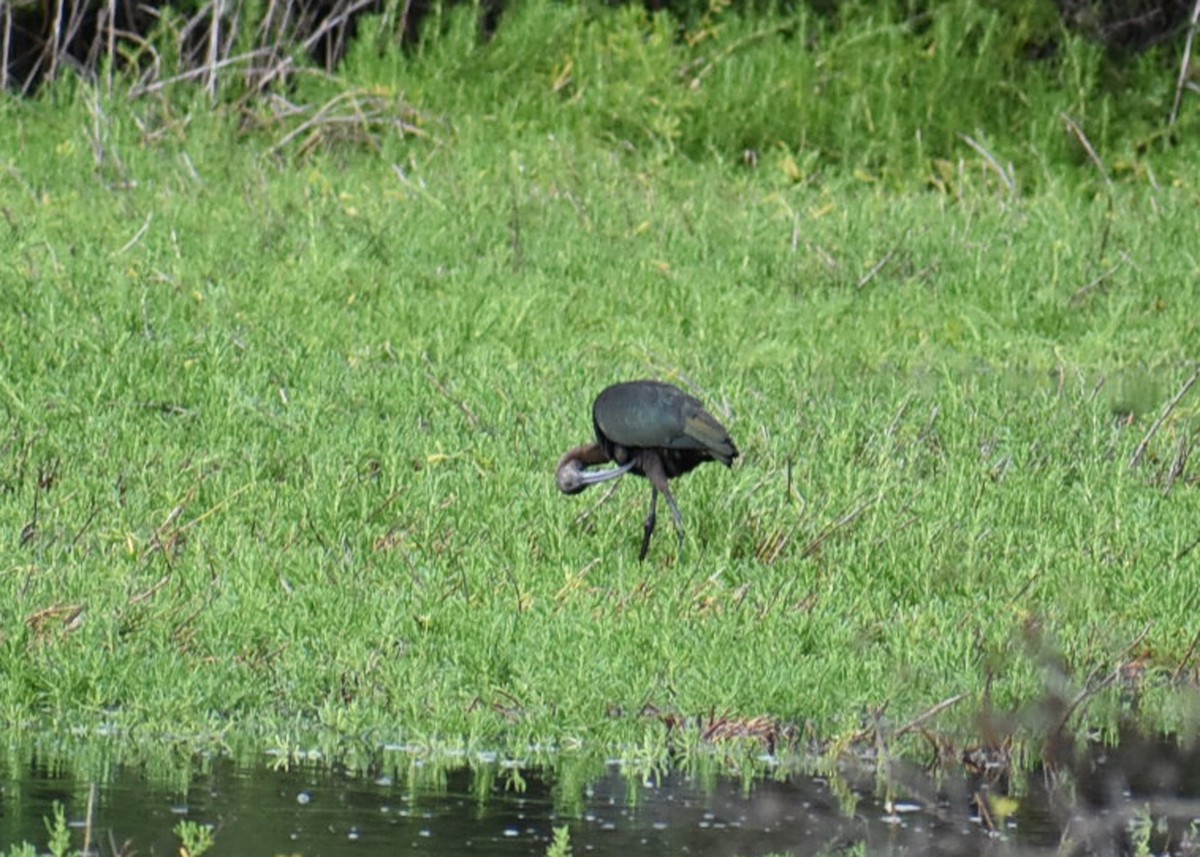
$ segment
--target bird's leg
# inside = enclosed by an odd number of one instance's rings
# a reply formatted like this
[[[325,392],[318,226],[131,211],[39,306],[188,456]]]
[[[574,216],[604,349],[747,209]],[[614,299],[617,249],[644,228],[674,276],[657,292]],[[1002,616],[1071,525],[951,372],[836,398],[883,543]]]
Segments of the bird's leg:
[[[652,528],[654,507],[659,491],[664,495],[671,510],[674,524],[679,540],[680,556],[682,556],[684,541],[684,527],[682,515],[670,490],[667,477],[661,458],[656,454],[648,452],[641,456],[642,470],[653,486],[651,514],[651,518],[647,522],[648,527]],[[643,557],[649,540],[648,534],[643,545]]]
[[[656,508],[659,489],[652,487],[652,491],[650,507],[648,516],[644,524],[644,533],[643,540],[639,557],[639,562],[644,561],[655,526],[656,522]]]
[[[672,512],[672,516],[678,538],[680,558],[682,557],[684,546],[684,522],[680,511],[672,494],[665,483],[662,491]]]

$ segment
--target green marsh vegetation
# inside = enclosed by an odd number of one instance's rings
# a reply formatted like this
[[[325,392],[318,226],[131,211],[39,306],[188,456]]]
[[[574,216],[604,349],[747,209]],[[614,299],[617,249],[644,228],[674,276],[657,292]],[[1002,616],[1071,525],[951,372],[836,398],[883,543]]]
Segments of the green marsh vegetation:
[[[386,50],[388,18],[366,19],[337,74],[298,73],[280,91],[252,92],[237,73],[171,82],[172,20],[163,19],[157,79],[104,68],[95,82],[66,73],[29,98],[0,101],[0,521],[0,722],[33,735],[88,736],[134,748],[368,755],[383,745],[528,754],[532,748],[662,759],[667,746],[698,753],[707,736],[747,733],[740,745],[840,749],[877,738],[916,758],[980,743],[1029,761],[1049,730],[1112,732],[1127,717],[1150,729],[1192,730],[1196,716],[1198,527],[1196,345],[1200,340],[1200,174],[1195,93],[1169,125],[1181,43],[1120,61],[1057,26],[1037,3],[1008,12],[957,1],[911,17],[895,6],[852,3],[836,20],[807,13],[742,15],[716,4],[690,22],[637,9],[531,2],[509,10],[486,41],[470,9],[433,14],[417,47]],[[656,376],[694,391],[729,429],[744,454],[732,473],[705,467],[677,483],[690,541],[683,559],[662,535],[638,564],[645,482],[565,499],[553,487],[557,456],[591,437],[590,401],[607,383]],[[1027,47],[1048,30],[1057,49],[1032,61]]]

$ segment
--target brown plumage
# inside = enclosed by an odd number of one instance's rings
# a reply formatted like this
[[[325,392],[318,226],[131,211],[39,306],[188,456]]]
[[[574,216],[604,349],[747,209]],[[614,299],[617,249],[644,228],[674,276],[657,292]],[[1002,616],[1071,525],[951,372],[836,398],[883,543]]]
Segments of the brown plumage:
[[[595,484],[631,473],[647,478],[652,486],[650,510],[645,525],[639,560],[644,559],[655,527],[657,498],[661,491],[670,507],[682,550],[684,531],[682,516],[670,490],[668,480],[683,475],[702,463],[714,460],[730,466],[739,453],[725,428],[705,409],[700,401],[671,385],[656,381],[644,380],[616,384],[602,391],[593,404],[593,421],[597,442],[572,448],[559,460],[555,480],[562,493],[576,494]],[[588,472],[587,468],[611,461],[619,466],[605,471]]]

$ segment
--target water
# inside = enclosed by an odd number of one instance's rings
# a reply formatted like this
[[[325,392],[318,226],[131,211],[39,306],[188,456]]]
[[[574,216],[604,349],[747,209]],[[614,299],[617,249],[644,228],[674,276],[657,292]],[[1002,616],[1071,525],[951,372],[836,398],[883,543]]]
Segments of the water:
[[[557,826],[568,827],[574,855],[741,855],[830,852],[861,842],[871,850],[904,846],[922,851],[959,854],[994,853],[996,844],[971,817],[970,808],[902,803],[891,812],[867,792],[856,797],[843,783],[839,799],[827,779],[795,775],[779,781],[758,780],[748,788],[727,776],[701,780],[678,772],[654,781],[631,780],[613,766],[600,780],[564,792],[564,782],[550,771],[506,771],[494,765],[428,773],[419,787],[391,776],[359,777],[315,767],[281,771],[268,766],[241,768],[220,759],[175,787],[153,784],[140,768],[119,768],[109,782],[96,785],[35,765],[4,782],[0,811],[0,847],[28,840],[42,850],[48,840],[43,818],[52,816],[52,801],[63,802],[74,833],[73,848],[83,847],[89,799],[93,802],[90,841],[103,854],[115,854],[126,841],[139,854],[179,854],[179,838],[171,831],[183,819],[215,826],[215,844],[209,854],[392,855],[544,855]]]
[[[1200,757],[1166,742],[1134,746],[1127,752],[1095,747],[1076,768],[1078,776],[1066,787],[1063,775],[1034,775],[995,832],[979,816],[972,798],[988,790],[982,782],[952,778],[935,782],[916,769],[899,772],[888,790],[897,798],[889,803],[876,795],[876,778],[865,768],[834,780],[799,774],[747,782],[728,776],[675,773],[649,780],[629,776],[614,764],[585,779],[565,769],[520,770],[489,760],[447,771],[409,760],[390,773],[359,776],[315,766],[276,770],[270,762],[240,767],[219,758],[176,777],[151,776],[140,766],[117,767],[99,784],[35,761],[0,776],[0,854],[25,841],[45,852],[54,800],[65,805],[75,850],[88,841],[92,854],[177,855],[181,840],[173,830],[182,819],[214,826],[215,843],[208,855],[238,855],[544,855],[556,827],[568,827],[573,855],[731,855],[864,853],[869,854],[1026,855],[1065,853],[1126,854],[1143,833],[1152,853],[1195,854],[1188,831],[1200,814],[1200,804],[1186,795],[1200,793]],[[1087,847],[1079,852],[1058,852],[1064,829]],[[1126,765],[1153,761],[1135,772]],[[1077,802],[1063,811],[1064,795]]]

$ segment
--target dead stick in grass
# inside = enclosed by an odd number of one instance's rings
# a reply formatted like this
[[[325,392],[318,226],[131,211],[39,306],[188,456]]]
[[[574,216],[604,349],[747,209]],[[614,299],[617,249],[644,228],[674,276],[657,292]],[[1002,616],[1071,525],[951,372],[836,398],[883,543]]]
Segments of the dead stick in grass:
[[[908,722],[894,732],[894,737],[901,737],[909,732],[914,730],[933,717],[956,704],[966,697],[964,692],[950,697],[936,704]]]
[[[1160,415],[1152,425],[1136,448],[1130,459],[1129,464],[1130,469],[1136,469],[1144,455],[1150,441],[1187,393],[1200,377],[1200,366],[1184,383],[1177,393],[1167,404]]]
[[[1112,182],[1106,167],[1082,128],[1065,112],[1060,115],[1067,127],[1080,143],[1089,157],[1100,173],[1106,184],[1111,191]]]
[[[1191,442],[1188,436],[1181,435],[1178,441],[1175,455],[1166,477],[1166,483],[1163,488],[1163,497],[1169,497],[1178,478],[1183,475],[1190,454]]]
[[[174,76],[140,86],[136,85],[131,89],[130,98],[136,98],[159,91],[175,83],[190,80],[197,77],[204,77],[228,66],[246,63],[260,57],[270,57],[270,49],[263,48],[253,50],[246,53],[214,61],[210,64],[190,69]]]
[[[991,816],[988,796],[980,790],[974,791],[973,800],[978,811],[982,822],[989,832],[996,833],[996,826]]]
[[[587,520],[593,514],[613,496],[621,480],[617,478],[597,502],[577,515],[574,520],[574,524],[580,524]]]
[[[438,393],[457,406],[467,419],[473,428],[479,429],[480,425],[479,419],[465,402],[455,397],[435,375],[432,368],[432,362],[426,353],[422,356],[426,365],[426,378]]]
[[[0,56],[3,60],[0,64],[0,91],[7,91],[9,87],[8,74],[9,64],[8,60],[11,55],[11,43],[13,23],[11,3],[5,3],[2,8],[3,24],[2,35],[0,35]]]
[[[1119,657],[1117,666],[1095,686],[1091,686],[1093,680],[1099,671],[1095,670],[1090,674],[1084,686],[1066,707],[1051,733],[1055,734],[1062,731],[1067,722],[1080,707],[1087,701],[1115,682],[1120,677],[1126,656],[1142,642],[1151,630],[1152,625],[1147,625],[1141,632],[1130,644],[1126,646]]]
[[[343,9],[339,13],[333,14],[324,19],[319,27],[302,42],[301,49],[306,53],[311,53],[320,41],[331,31],[337,28],[344,30],[350,26],[354,17],[359,11],[375,4],[376,0],[360,0]]]
[[[871,721],[870,725],[862,729],[850,738],[850,744],[860,744],[871,737],[878,750],[880,739],[880,725],[891,701],[886,701],[881,705],[871,711],[865,716],[869,716]]]
[[[1094,278],[1091,281],[1077,289],[1068,302],[1069,307],[1076,307],[1080,305],[1089,294],[1093,292],[1115,273],[1120,269],[1121,265],[1119,262]]]
[[[1176,668],[1172,673],[1172,684],[1178,684],[1183,673],[1189,661],[1195,653],[1198,645],[1200,645],[1200,630],[1193,637],[1189,647],[1180,660]]]
[[[1053,729],[1050,730],[1050,734],[1054,735],[1062,732],[1067,723],[1074,714],[1084,703],[1114,682],[1120,673],[1116,670],[1104,677],[1095,687],[1091,684],[1098,673],[1097,669],[1088,678],[1083,689],[1068,703]]]
[[[861,515],[881,500],[881,495],[860,502],[851,510],[832,523],[826,525],[805,547],[801,553],[801,558],[806,558],[817,552],[825,542],[839,530],[844,528],[855,522]]]
[[[1001,165],[996,157],[981,144],[966,134],[958,133],[957,136],[984,159],[1005,184],[1011,197],[1015,197],[1017,192],[1016,181],[1010,166],[1007,170]]]
[[[160,578],[158,581],[149,588],[135,595],[131,596],[128,600],[129,606],[133,606],[151,598],[161,590],[171,579],[171,574],[169,573]]]
[[[1176,561],[1181,560],[1194,550],[1200,543],[1200,537],[1195,539],[1185,547],[1179,551],[1175,558]]]
[[[1169,118],[1169,126],[1174,126],[1177,120],[1183,93],[1189,77],[1191,68],[1191,56],[1194,38],[1197,30],[1200,25],[1200,0],[1197,0],[1193,8],[1185,44],[1185,48],[1182,59],[1171,112]]]
[[[204,68],[204,86],[209,97],[210,103],[215,104],[217,95],[217,71],[221,50],[221,20],[222,4],[214,0],[211,4],[210,21],[207,44],[207,56]]]
[[[91,847],[95,822],[95,811],[97,788],[94,781],[90,783],[86,811],[86,816],[84,834],[84,841],[82,854],[88,854],[93,853]]]
[[[896,255],[900,248],[897,246],[888,251],[856,284],[856,289],[862,289],[871,282]]]
[[[248,483],[231,492],[225,497],[202,513],[186,522],[178,528],[180,533],[197,525],[216,513],[221,510],[239,496],[254,487],[254,483]]]

